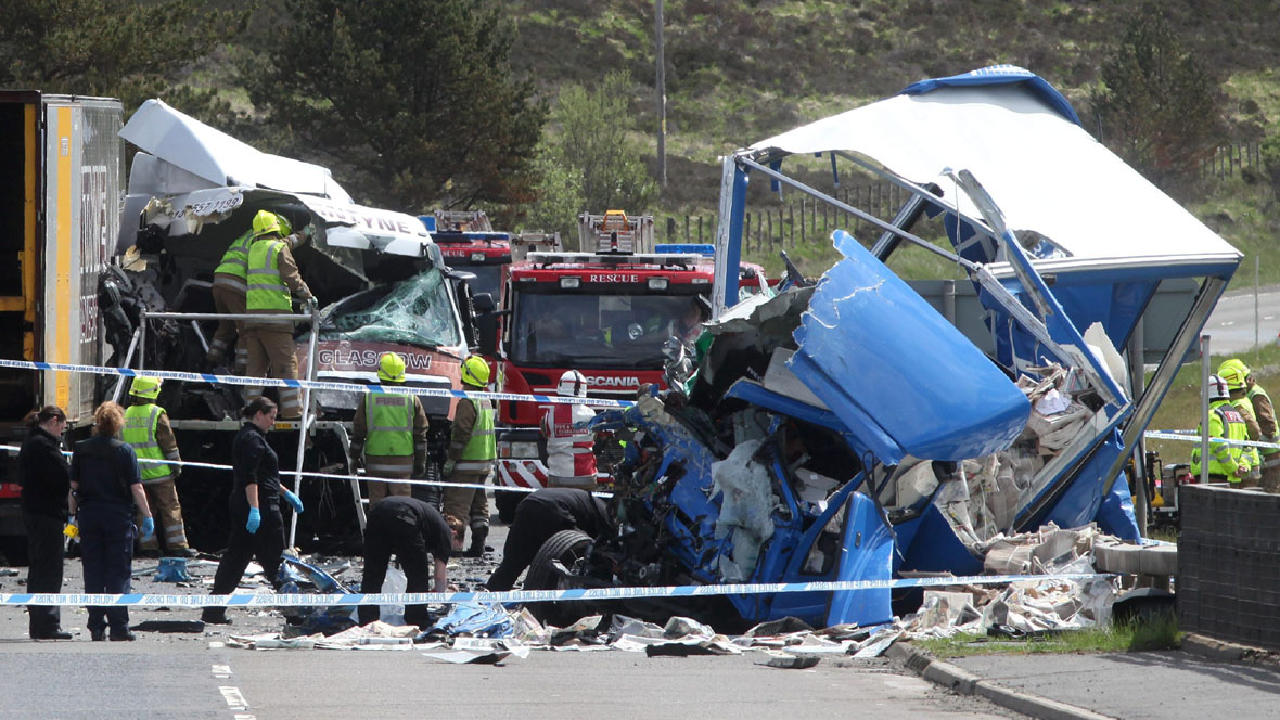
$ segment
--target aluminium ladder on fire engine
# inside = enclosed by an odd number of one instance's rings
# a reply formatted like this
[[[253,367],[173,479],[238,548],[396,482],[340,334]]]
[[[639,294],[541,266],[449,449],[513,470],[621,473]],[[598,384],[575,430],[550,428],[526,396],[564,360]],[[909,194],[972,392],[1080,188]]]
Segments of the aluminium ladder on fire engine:
[[[194,320],[282,320],[311,322],[308,344],[306,380],[311,381],[315,379],[317,359],[319,320],[319,307],[312,304],[309,313],[282,313],[262,314],[150,312],[143,310],[140,315],[138,365],[139,370],[145,369],[145,346],[147,321],[153,319],[191,320],[196,332],[207,352],[207,345]],[[294,472],[296,492],[300,495],[307,434],[315,419],[311,407],[309,387],[302,387],[302,400],[303,414],[298,426],[299,434]],[[297,519],[297,513],[293,513],[291,517],[288,546],[295,547]],[[359,494],[357,486],[355,495],[358,515],[363,530],[363,510],[359,505]]]

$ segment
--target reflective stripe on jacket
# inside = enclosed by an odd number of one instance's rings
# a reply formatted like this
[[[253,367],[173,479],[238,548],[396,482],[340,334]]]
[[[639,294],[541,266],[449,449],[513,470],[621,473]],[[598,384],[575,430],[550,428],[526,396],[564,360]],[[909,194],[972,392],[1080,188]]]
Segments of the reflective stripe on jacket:
[[[594,454],[594,434],[584,426],[596,414],[590,408],[580,405],[557,404],[547,409],[541,421],[541,429],[547,440],[548,461],[547,468],[552,475],[564,477],[592,477],[593,483],[597,472],[597,466]]]
[[[494,432],[494,411],[486,400],[469,399],[476,411],[476,418],[469,438],[455,466],[457,470],[470,471],[481,471],[489,469],[495,461],[497,456]]]
[[[122,439],[132,447],[140,460],[166,460],[165,454],[157,441],[156,430],[158,419],[164,409],[154,404],[143,404],[130,406],[124,413],[125,420]],[[144,485],[171,478],[170,465],[160,463],[139,463],[141,477]]]
[[[253,243],[253,231],[249,230],[233,241],[224,254],[214,272],[214,285],[231,287],[242,292],[246,291],[247,266],[249,250]]]
[[[1209,445],[1210,459],[1208,469],[1209,474],[1227,476],[1230,482],[1237,484],[1252,466],[1242,446],[1221,442],[1222,438],[1233,441],[1246,441],[1248,437],[1247,430],[1242,416],[1229,400],[1217,400],[1210,403],[1209,422]],[[1197,444],[1191,452],[1191,474],[1198,478],[1201,472],[1200,448]],[[1238,471],[1242,464],[1248,468],[1244,474]]]
[[[389,394],[367,394],[366,399],[366,414],[368,425],[368,437],[364,450],[368,455],[385,456],[403,456],[410,457],[414,454],[413,425],[413,396]]]
[[[247,270],[246,311],[250,313],[289,313],[292,309],[291,295],[280,274],[279,256],[285,246],[279,240],[265,239],[254,243],[248,252]]]

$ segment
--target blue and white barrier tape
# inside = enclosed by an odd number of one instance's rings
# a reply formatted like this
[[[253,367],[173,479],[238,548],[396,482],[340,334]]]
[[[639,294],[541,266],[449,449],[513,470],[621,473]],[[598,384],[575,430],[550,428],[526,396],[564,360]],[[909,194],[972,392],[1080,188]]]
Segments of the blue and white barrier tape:
[[[223,606],[228,607],[298,607],[452,603],[467,602],[522,603],[561,601],[594,601],[645,598],[875,590],[970,585],[985,585],[1027,582],[1104,579],[1114,577],[1111,573],[1047,575],[940,577],[881,580],[847,581],[820,581],[793,583],[757,583],[690,586],[602,588],[558,590],[528,590],[501,592],[278,594],[262,593],[222,595],[166,594],[82,594],[18,593],[0,594],[0,605],[183,607]]]
[[[1160,430],[1149,430],[1144,433],[1144,438],[1201,442],[1202,434],[1197,430],[1175,429],[1162,429]],[[1216,437],[1210,439],[1213,444],[1225,444],[1229,446],[1252,447],[1267,449],[1280,450],[1280,443],[1257,441],[1234,441]]]
[[[76,364],[0,359],[0,368],[52,371],[131,377],[142,375],[170,380],[253,387],[283,387],[318,390],[328,390],[380,394],[391,393],[435,397],[465,398],[536,402],[542,404],[576,404],[604,407],[625,408],[634,406],[634,401],[532,394],[528,395],[442,388],[428,388],[394,385],[368,384],[225,375],[159,370],[136,370],[128,368],[115,368]]]
[[[390,482],[444,488],[468,488],[526,493],[532,493],[542,488],[534,488],[481,483],[465,483],[440,480],[408,479],[366,475],[346,475],[304,471],[300,473],[289,470],[282,470],[279,474],[288,476],[348,481],[354,478],[358,480]],[[230,471],[234,469],[231,465],[192,461],[176,461],[164,459],[150,459],[138,458],[139,464],[159,464]],[[592,491],[593,496],[604,498],[612,498],[614,493],[605,491]],[[15,453],[20,451],[20,446],[0,445],[0,450]],[[74,454],[69,451],[61,451],[66,457]]]

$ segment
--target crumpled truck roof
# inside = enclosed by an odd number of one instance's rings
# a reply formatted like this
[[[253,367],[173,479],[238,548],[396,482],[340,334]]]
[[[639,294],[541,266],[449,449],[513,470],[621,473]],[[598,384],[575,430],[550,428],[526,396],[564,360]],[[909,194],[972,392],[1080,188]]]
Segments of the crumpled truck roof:
[[[797,377],[839,417],[859,443],[885,465],[895,465],[908,455],[935,460],[957,460],[982,456],[1007,447],[1023,432],[1031,407],[1017,385],[919,295],[851,237],[838,232],[836,246],[845,257],[822,276],[794,335],[798,349],[787,364]]]

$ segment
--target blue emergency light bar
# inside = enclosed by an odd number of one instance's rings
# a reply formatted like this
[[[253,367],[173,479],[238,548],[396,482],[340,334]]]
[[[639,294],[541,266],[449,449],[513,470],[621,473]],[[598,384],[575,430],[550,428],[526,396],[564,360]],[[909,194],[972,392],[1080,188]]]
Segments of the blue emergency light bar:
[[[654,249],[655,254],[690,254],[699,255],[709,258],[713,258],[715,253],[715,244],[664,243],[662,244],[655,244]]]

